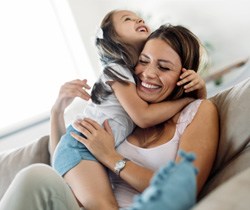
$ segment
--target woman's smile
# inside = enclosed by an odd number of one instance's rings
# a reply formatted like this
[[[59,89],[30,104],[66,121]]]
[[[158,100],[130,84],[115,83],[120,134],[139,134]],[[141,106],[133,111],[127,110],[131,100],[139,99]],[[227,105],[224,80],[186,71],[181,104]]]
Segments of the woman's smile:
[[[147,89],[156,89],[160,87],[158,85],[154,85],[146,82],[141,82],[141,86]]]

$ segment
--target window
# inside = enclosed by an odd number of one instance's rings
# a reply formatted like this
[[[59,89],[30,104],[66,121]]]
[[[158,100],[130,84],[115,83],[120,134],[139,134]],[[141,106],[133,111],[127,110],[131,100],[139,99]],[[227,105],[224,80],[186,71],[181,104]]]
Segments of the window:
[[[80,69],[92,69],[82,41],[76,27],[68,5],[66,0],[45,0],[41,1],[37,0],[9,0],[0,2],[0,25],[1,29],[0,38],[0,67],[1,71],[0,82],[0,94],[1,98],[0,115],[0,139],[3,134],[21,126],[28,121],[31,125],[35,121],[45,119],[49,117],[49,111],[57,96],[60,86],[65,82],[77,78],[82,78]],[[88,72],[88,78],[95,78],[94,72]]]

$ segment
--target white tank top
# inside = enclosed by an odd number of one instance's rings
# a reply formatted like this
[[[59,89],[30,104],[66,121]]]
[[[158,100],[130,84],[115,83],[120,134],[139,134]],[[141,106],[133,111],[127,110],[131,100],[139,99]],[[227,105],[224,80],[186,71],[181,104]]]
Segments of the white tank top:
[[[190,123],[193,119],[197,111],[202,100],[196,100],[191,103],[182,110],[176,126],[175,134],[171,140],[161,145],[151,148],[143,148],[136,146],[132,144],[126,140],[118,146],[117,151],[123,156],[140,165],[150,169],[154,171],[158,170],[160,167],[166,164],[171,160],[175,160],[177,154],[179,142],[180,138],[183,133],[185,129]],[[110,172],[110,178],[114,189],[114,193],[120,208],[128,207],[132,202],[134,195],[140,193],[134,189],[114,173]]]

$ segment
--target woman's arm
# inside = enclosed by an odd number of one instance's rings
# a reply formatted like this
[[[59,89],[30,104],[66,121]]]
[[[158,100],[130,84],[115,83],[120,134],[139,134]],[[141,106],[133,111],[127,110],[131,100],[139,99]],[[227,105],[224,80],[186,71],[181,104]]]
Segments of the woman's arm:
[[[51,110],[50,122],[51,126],[49,148],[52,155],[61,137],[66,131],[64,117],[64,112],[67,107],[71,104],[75,97],[79,97],[85,100],[87,100],[90,98],[89,94],[82,88],[90,89],[90,88],[87,84],[87,80],[75,80],[68,82],[61,86],[59,94],[57,99]]]
[[[194,164],[197,168],[199,172],[197,178],[197,188],[198,186],[197,192],[199,192],[207,179],[211,170],[216,155],[219,136],[219,122],[217,110],[215,106],[212,102],[208,100],[204,100],[201,104],[193,120],[184,132],[181,138],[179,148],[187,152],[193,152],[197,155]]]
[[[85,138],[80,136],[74,133],[71,133],[72,136],[80,142],[84,144],[88,149],[101,163],[114,172],[114,169],[116,162],[124,158],[115,150],[114,145],[114,138],[110,127],[107,121],[104,122],[104,128],[95,121],[87,118],[83,119],[85,120],[75,122],[74,125],[77,129],[87,137]],[[140,192],[146,189],[145,188],[149,186],[149,183],[154,173],[152,170],[148,169],[137,164],[131,161],[126,162],[126,166],[120,173],[121,178],[124,180],[134,188]]]

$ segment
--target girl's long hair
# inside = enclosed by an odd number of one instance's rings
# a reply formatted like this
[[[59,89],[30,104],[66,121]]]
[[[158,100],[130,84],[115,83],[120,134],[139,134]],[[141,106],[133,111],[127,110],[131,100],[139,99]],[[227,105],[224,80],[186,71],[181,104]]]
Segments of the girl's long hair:
[[[95,43],[97,47],[99,56],[103,66],[104,67],[103,72],[105,74],[112,80],[121,82],[125,84],[129,84],[123,79],[127,79],[125,76],[121,75],[109,66],[111,63],[116,64],[121,66],[129,70],[134,75],[134,68],[137,62],[138,58],[138,50],[131,46],[125,43],[120,39],[115,30],[113,22],[113,14],[118,10],[113,10],[106,15],[103,20],[100,27],[103,32],[103,38],[96,37]],[[102,81],[99,81],[94,84],[91,94],[91,98],[94,103],[100,104],[104,100],[111,94],[111,91],[107,89]],[[119,76],[118,78],[117,73]]]

